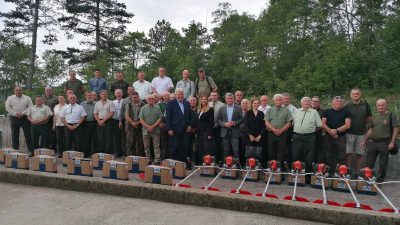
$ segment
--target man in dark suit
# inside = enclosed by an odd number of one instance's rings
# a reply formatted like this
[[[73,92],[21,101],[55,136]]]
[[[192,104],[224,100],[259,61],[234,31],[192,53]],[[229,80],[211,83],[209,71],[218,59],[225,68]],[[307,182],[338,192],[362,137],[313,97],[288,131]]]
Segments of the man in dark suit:
[[[221,127],[221,138],[223,139],[224,157],[232,155],[230,149],[232,149],[233,157],[237,159],[239,158],[239,144],[240,130],[240,126],[243,122],[243,116],[241,107],[234,104],[234,95],[231,93],[227,93],[225,96],[226,105],[220,108],[217,119],[218,123]]]
[[[184,94],[183,89],[177,88],[175,93],[177,98],[168,102],[166,109],[166,126],[169,136],[170,158],[181,161],[186,161],[188,157],[188,143],[189,133],[191,129],[190,124],[191,115],[189,102],[184,100]]]

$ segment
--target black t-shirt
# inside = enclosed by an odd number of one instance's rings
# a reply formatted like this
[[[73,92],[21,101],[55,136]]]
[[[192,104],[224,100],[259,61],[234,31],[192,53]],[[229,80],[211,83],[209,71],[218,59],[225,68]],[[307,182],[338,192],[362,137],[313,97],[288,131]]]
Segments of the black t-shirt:
[[[347,118],[351,119],[351,114],[348,110],[343,108],[339,110],[335,110],[332,108],[328,108],[330,109],[325,110],[322,115],[322,118],[326,118],[327,122],[326,123],[328,127],[332,129],[336,129],[344,125]],[[339,134],[339,135],[343,135],[346,133],[344,132],[340,133]]]

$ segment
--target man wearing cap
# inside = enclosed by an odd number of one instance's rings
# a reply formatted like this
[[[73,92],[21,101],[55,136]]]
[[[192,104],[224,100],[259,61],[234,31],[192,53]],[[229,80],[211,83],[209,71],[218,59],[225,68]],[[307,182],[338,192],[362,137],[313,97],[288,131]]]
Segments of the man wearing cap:
[[[194,82],[189,79],[189,77],[190,75],[188,70],[183,70],[182,75],[182,80],[177,83],[176,88],[180,88],[184,90],[184,97],[185,99],[189,99],[190,97],[194,96],[195,89]]]
[[[346,134],[351,125],[352,118],[350,112],[346,109],[343,108],[343,100],[341,96],[337,96],[332,99],[332,107],[324,111],[322,117],[322,127],[326,133],[324,142],[325,156],[324,160],[330,168],[330,176],[334,171],[337,164],[345,164],[346,140]]]
[[[200,68],[198,69],[198,73],[199,77],[195,80],[194,86],[195,84],[195,95],[198,99],[199,98],[204,95],[206,96],[210,96],[210,93],[213,91],[218,91],[217,85],[215,83],[211,77],[207,76],[206,75],[204,68]]]
[[[172,91],[172,90],[174,87],[172,80],[167,76],[166,75],[166,70],[164,67],[160,67],[158,76],[153,79],[151,83],[152,92],[158,94],[158,95],[162,95],[163,93]]]
[[[30,123],[27,118],[26,114],[30,107],[34,106],[33,105],[31,98],[23,94],[22,88],[18,86],[14,90],[14,95],[9,96],[6,101],[5,106],[6,104],[6,110],[10,116],[10,123],[12,135],[12,145],[14,149],[19,150],[19,144],[20,128],[22,127],[25,138],[26,145],[30,152],[34,151],[31,147],[31,140]]]
[[[48,122],[53,114],[51,110],[48,106],[43,104],[43,99],[40,95],[34,99],[36,104],[27,111],[27,117],[31,124],[32,147],[32,149],[36,149],[40,147],[47,148],[49,147],[49,139],[50,127]],[[39,138],[40,140],[40,146],[39,143]]]

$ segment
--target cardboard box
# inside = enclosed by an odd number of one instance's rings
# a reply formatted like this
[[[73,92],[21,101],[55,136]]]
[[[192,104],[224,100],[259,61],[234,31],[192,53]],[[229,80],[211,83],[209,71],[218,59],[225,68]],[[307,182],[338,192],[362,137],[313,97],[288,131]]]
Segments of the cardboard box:
[[[93,168],[98,170],[102,170],[103,168],[103,163],[106,161],[114,160],[114,155],[110,154],[102,153],[96,153],[92,155]]]
[[[299,186],[304,187],[305,185],[305,175],[303,175],[299,174],[297,178],[297,186]],[[289,185],[294,185],[295,183],[295,177],[297,176],[293,175],[287,175],[287,180]]]
[[[200,176],[205,177],[214,177],[218,174],[217,173],[218,168],[217,167],[203,166],[205,167],[200,167]]]
[[[350,192],[346,183],[345,182],[345,181],[337,179],[333,179],[335,180],[332,180],[332,190],[336,191],[345,192],[349,193]],[[353,190],[356,190],[356,182],[350,182],[350,185]]]
[[[40,149],[35,149],[34,152],[34,156],[43,155],[54,156],[55,154],[54,150],[43,148],[38,148]]]
[[[237,178],[239,174],[239,170],[232,170],[226,169],[228,170],[223,170],[222,175],[221,173],[221,178],[224,179],[235,179]]]
[[[311,177],[310,186],[314,188],[321,189],[322,189],[321,179],[317,178],[316,176],[312,175]],[[325,189],[329,189],[329,187],[331,187],[332,180],[330,180],[324,179],[324,183]]]
[[[186,177],[186,163],[184,162],[179,161],[171,159],[166,159],[162,161],[161,166],[166,167],[168,167],[172,169],[172,173],[174,178],[178,179],[182,179]]]
[[[5,167],[13,168],[18,169],[22,169],[29,170],[29,158],[28,154],[21,153],[17,152],[12,152],[5,155]]]
[[[13,152],[17,152],[19,151],[11,148],[2,148],[4,149],[0,149],[0,164],[4,164],[5,162],[5,155]]]
[[[160,166],[150,165],[145,168],[145,177],[144,181],[147,183],[151,183],[167,185],[172,185],[172,169],[168,167],[164,167]]]
[[[280,174],[272,174],[271,181],[270,179],[270,184],[281,184],[282,182],[282,175]],[[265,173],[265,182],[266,184],[269,178],[270,175],[271,177],[271,173]]]
[[[63,166],[67,166],[69,161],[73,158],[84,158],[84,154],[83,152],[73,151],[64,151],[63,154],[63,156],[62,160]]]
[[[127,180],[129,179],[128,172],[128,165],[127,163],[113,160],[108,160],[110,161],[105,161],[103,165],[103,177],[105,178],[123,180]]]
[[[377,190],[375,186],[367,184],[368,183],[362,182],[357,182],[357,192],[360,194],[373,195],[377,195]]]
[[[137,173],[144,172],[146,167],[150,164],[150,160],[146,157],[136,156],[129,156],[125,157],[125,163],[129,164],[128,165],[128,168],[130,173]]]
[[[76,157],[76,158],[69,159],[67,165],[67,172],[70,176],[71,175],[89,176],[92,177],[93,175],[93,169],[92,160],[90,159],[80,158]]]
[[[47,172],[56,173],[57,171],[57,160],[55,157],[46,155],[40,155],[33,157],[33,170],[36,171]]]
[[[247,174],[246,178],[245,179],[246,181],[250,181],[257,182],[259,179],[259,172],[257,171],[251,171]],[[246,175],[246,171],[243,171],[243,176],[245,176]]]

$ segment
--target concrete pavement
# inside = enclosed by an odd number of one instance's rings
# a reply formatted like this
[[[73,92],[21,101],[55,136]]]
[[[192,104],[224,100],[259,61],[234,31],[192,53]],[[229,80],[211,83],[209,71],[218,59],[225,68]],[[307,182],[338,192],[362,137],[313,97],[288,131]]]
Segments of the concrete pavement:
[[[61,224],[65,225],[88,224],[98,225],[107,224],[216,224],[220,225],[251,224],[263,224],[267,225],[271,224],[304,224],[317,225],[322,223],[284,218],[261,214],[232,211],[220,209],[168,203],[155,201],[98,194],[77,192],[47,188],[4,183],[0,183],[0,224],[8,225],[10,224],[33,225],[37,224],[44,225],[48,224],[50,225]]]

